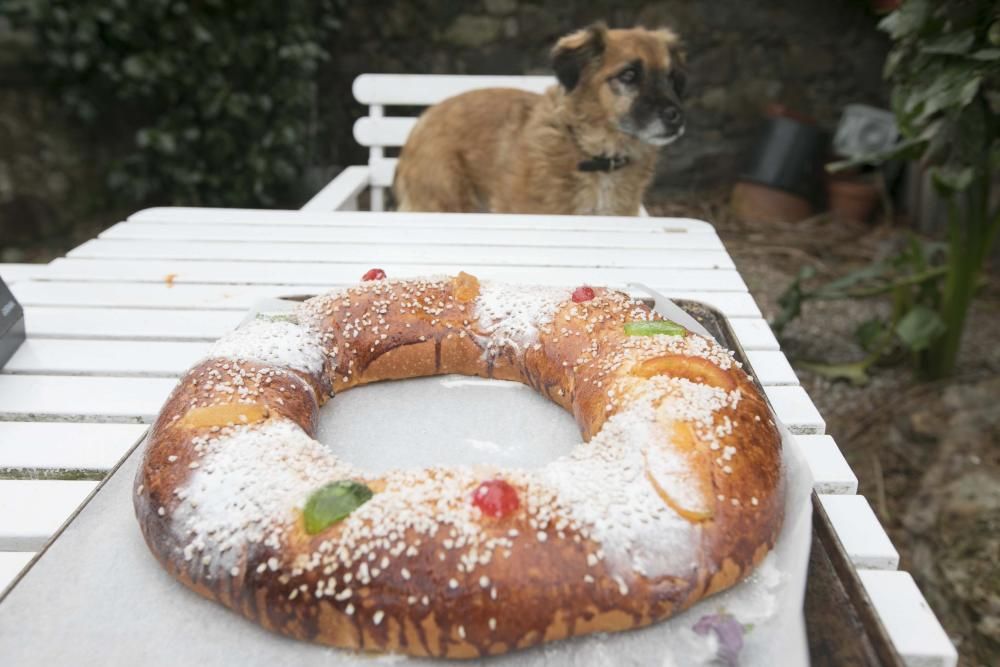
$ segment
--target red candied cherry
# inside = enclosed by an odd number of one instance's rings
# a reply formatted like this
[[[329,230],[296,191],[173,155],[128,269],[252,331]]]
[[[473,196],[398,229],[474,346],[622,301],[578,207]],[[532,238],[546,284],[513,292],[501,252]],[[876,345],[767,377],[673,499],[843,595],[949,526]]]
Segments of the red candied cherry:
[[[372,268],[363,275],[361,279],[363,281],[369,281],[380,280],[386,278],[386,273],[382,269],[378,268]]]
[[[516,489],[503,479],[495,479],[482,482],[474,491],[472,501],[485,515],[495,518],[501,518],[518,509],[520,503]]]
[[[591,300],[595,298],[595,292],[590,286],[582,286],[575,289],[572,294],[572,301],[576,303],[580,303]]]

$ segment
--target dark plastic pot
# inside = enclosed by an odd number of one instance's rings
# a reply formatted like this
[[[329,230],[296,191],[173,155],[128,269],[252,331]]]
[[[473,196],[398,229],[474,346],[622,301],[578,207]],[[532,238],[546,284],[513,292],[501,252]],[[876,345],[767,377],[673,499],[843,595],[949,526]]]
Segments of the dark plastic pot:
[[[828,139],[825,133],[817,127],[783,116],[769,117],[766,126],[752,153],[747,170],[741,175],[740,180],[779,189],[802,197],[814,203],[820,203],[823,193],[823,163],[827,153]]]

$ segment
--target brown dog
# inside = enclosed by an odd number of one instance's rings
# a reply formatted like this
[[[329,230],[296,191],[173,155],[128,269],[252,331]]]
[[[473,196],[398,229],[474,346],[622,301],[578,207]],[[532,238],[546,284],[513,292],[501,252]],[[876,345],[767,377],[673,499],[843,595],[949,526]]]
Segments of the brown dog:
[[[684,127],[680,100],[685,83],[675,34],[668,30],[610,30],[600,23],[561,38],[552,51],[552,62],[559,84],[540,95],[513,89],[485,89],[458,95],[428,109],[416,124],[401,153],[393,187],[400,210],[419,211],[621,215],[638,215],[643,193],[653,175],[658,149],[682,135]]]

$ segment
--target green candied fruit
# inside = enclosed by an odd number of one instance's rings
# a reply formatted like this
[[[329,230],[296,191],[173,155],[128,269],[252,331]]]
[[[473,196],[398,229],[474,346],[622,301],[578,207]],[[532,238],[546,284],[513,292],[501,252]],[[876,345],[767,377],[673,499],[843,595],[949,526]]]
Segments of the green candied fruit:
[[[371,499],[373,493],[370,488],[363,484],[349,480],[340,480],[328,484],[313,492],[310,496],[303,510],[305,528],[308,534],[313,535],[320,532],[329,526],[344,519],[353,511]]]
[[[634,336],[643,336],[662,335],[681,336],[689,333],[684,327],[670,320],[661,320],[659,321],[638,321],[626,322],[624,325],[624,330],[627,335]]]

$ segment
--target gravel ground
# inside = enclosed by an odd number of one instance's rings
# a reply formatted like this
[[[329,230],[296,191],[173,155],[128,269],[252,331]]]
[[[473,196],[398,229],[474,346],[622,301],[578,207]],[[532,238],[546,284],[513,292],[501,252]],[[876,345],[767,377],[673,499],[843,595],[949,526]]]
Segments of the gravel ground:
[[[1000,348],[995,343],[1000,324],[1000,284],[994,271],[970,313],[957,372],[952,379],[931,383],[917,381],[906,365],[879,367],[870,383],[862,387],[831,381],[801,368],[796,362],[805,360],[854,361],[865,355],[852,336],[856,326],[877,312],[887,312],[888,303],[878,300],[808,302],[801,316],[786,327],[781,341],[802,383],[827,421],[827,432],[835,438],[858,477],[861,492],[868,498],[901,554],[901,567],[911,572],[959,650],[961,666],[1000,665],[1000,441]],[[840,222],[820,217],[792,224],[750,223],[735,218],[726,205],[726,195],[722,193],[650,205],[653,215],[681,215],[708,220],[714,224],[767,319],[778,313],[777,299],[805,264],[813,264],[821,277],[833,278],[888,253],[906,238],[905,229]]]

